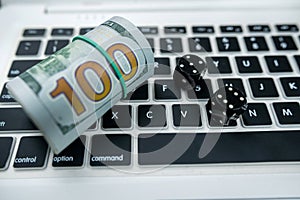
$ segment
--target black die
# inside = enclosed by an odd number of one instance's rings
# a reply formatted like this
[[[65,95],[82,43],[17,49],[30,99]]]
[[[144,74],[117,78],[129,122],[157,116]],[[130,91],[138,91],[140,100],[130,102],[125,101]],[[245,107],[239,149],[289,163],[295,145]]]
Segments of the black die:
[[[201,81],[203,81],[203,76],[207,69],[207,68],[206,64],[204,60],[197,56],[192,54],[188,54],[180,58],[179,59],[174,72],[173,77],[177,86],[185,90],[189,90],[193,89],[196,85],[200,85]]]
[[[248,105],[247,102],[246,97],[242,92],[237,89],[230,86],[226,86],[221,88],[213,94],[206,105],[207,112],[209,123],[212,126],[225,126],[229,125],[230,121],[237,120],[242,113],[246,110]]]

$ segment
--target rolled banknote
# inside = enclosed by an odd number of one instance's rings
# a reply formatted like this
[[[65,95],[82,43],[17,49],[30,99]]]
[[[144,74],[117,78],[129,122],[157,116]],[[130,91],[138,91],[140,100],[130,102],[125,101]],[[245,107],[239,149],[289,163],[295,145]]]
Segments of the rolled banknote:
[[[70,144],[86,130],[98,120],[101,116],[130,91],[131,91],[154,74],[154,57],[150,46],[143,34],[131,23],[125,19],[120,17],[114,17],[82,36],[78,36],[73,39],[73,42],[23,73],[14,79],[8,82],[7,88],[11,94],[22,106],[25,111],[41,131],[55,153],[59,153]]]

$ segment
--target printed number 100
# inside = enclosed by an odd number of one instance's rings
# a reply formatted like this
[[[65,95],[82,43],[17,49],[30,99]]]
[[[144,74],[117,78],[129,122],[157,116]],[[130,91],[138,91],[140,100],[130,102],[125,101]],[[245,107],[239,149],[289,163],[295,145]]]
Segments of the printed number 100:
[[[87,98],[93,102],[98,102],[100,101],[110,94],[111,90],[113,90],[112,85],[111,79],[109,75],[101,65],[93,61],[87,61],[80,65],[75,71],[75,77],[76,81],[80,88]],[[129,47],[124,44],[115,44],[108,48],[107,52],[115,62],[125,82],[133,78],[137,71],[138,63],[137,59],[133,51]],[[58,79],[56,87],[50,94],[53,99],[61,95],[63,95],[68,101],[78,116],[85,112],[85,107],[81,100],[76,92],[64,77]],[[86,77],[85,72],[87,70],[91,70],[99,78],[103,85],[103,88],[101,92],[96,92],[92,86],[91,88],[89,81]],[[129,63],[130,71],[126,74],[117,61],[115,54],[116,51],[122,53]]]

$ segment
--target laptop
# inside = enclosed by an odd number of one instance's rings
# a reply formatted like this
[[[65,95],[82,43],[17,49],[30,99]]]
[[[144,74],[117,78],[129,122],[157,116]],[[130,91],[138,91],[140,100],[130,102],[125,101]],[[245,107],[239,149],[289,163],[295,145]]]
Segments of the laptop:
[[[161,0],[96,1],[86,0],[37,1],[1,0],[0,15],[0,56],[0,200],[10,199],[128,199],[300,199],[300,30],[300,3],[296,0],[275,0],[271,1],[255,0],[175,0],[171,1]],[[6,90],[5,83],[70,43],[74,36],[83,34],[114,16],[121,16],[133,22],[147,38],[153,49],[156,63],[154,76],[141,85],[126,99],[121,100],[78,139],[59,155],[54,155],[39,131],[24,113],[21,107]],[[230,126],[218,128],[209,126],[206,104],[221,83],[237,88],[244,93],[248,102],[248,109]],[[187,54],[194,54],[206,61],[209,70],[204,74],[205,86],[200,90],[182,90],[174,84],[173,75],[178,59]]]

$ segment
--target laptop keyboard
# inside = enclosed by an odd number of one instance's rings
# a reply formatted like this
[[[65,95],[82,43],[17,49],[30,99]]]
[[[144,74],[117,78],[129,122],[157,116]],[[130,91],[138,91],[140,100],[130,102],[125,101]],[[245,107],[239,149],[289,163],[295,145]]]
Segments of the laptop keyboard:
[[[110,110],[84,134],[58,155],[53,155],[47,144],[35,126],[25,114],[22,109],[9,94],[3,82],[0,100],[0,170],[7,170],[13,168],[35,170],[49,168],[87,167],[124,166],[131,168],[133,164],[138,166],[149,165],[165,165],[170,164],[195,166],[210,163],[227,163],[296,162],[300,161],[300,106],[299,102],[300,92],[300,56],[298,51],[300,39],[298,25],[294,24],[263,25],[177,26],[143,26],[139,27],[150,43],[155,54],[155,75],[122,100]],[[68,27],[50,28],[34,28],[28,27],[20,32],[21,40],[16,48],[15,56],[6,75],[7,81],[17,76],[49,55],[54,53],[68,44],[73,36],[86,33],[94,27],[72,28]],[[203,158],[199,157],[199,151],[206,135],[221,131],[209,127],[205,107],[210,95],[221,85],[229,85],[237,88],[245,94],[249,103],[248,109],[237,122],[223,128],[218,142],[209,154]],[[197,54],[206,60],[208,68],[203,85],[193,91],[181,91],[174,83],[172,76],[178,57],[188,53]],[[185,145],[187,149],[175,156],[179,148]],[[172,142],[176,136],[176,141]]]

